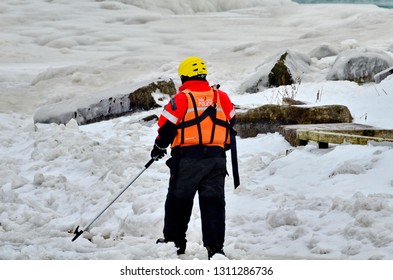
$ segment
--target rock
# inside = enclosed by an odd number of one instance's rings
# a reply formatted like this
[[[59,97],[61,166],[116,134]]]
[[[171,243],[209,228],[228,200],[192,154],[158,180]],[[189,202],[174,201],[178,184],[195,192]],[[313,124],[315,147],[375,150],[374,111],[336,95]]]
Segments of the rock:
[[[269,59],[257,68],[256,72],[241,84],[238,90],[240,94],[245,92],[252,93],[259,92],[269,87],[275,87],[283,85],[290,85],[297,81],[301,80],[303,73],[308,72],[311,61],[310,57],[304,54],[298,52],[287,50],[289,51],[281,52]]]
[[[304,107],[281,105],[276,105],[268,104],[249,110],[246,112],[237,114],[237,120],[235,128],[241,138],[254,137],[260,133],[269,133],[280,132],[280,125],[301,124],[335,123],[345,123],[352,122],[353,119],[349,110],[346,106],[340,105],[330,105],[311,107]]]
[[[309,54],[311,58],[316,57],[314,58],[321,59],[327,57],[334,56],[338,55],[338,50],[331,46],[326,44],[325,44],[313,49]]]
[[[156,115],[150,115],[142,119],[142,121],[147,122],[149,122],[154,121],[154,122],[158,121],[159,117]]]
[[[294,83],[294,80],[289,69],[286,65],[286,57],[288,56],[288,52],[285,52],[276,63],[272,69],[268,76],[268,86],[271,87],[277,87],[285,85],[290,85]]]
[[[390,68],[389,68],[376,74],[374,77],[374,79],[375,83],[379,83],[386,78],[391,75],[393,75],[393,67],[392,67]]]
[[[283,97],[282,100],[282,104],[285,105],[305,105],[306,103],[302,101],[293,99],[294,98],[287,97]]]
[[[67,124],[72,118],[76,121],[78,125],[81,125],[110,119],[139,111],[146,111],[160,106],[156,102],[153,96],[157,91],[163,94],[172,95],[176,93],[176,88],[172,80],[157,80],[135,85],[128,85],[118,89],[93,94],[93,95],[79,99],[75,99],[43,107],[38,110],[34,116],[34,122],[45,123]]]
[[[352,50],[348,50],[338,55],[332,67],[327,76],[327,80],[347,80],[361,83],[374,82],[374,75],[393,66],[393,58],[389,56],[386,52],[378,50],[359,48]]]

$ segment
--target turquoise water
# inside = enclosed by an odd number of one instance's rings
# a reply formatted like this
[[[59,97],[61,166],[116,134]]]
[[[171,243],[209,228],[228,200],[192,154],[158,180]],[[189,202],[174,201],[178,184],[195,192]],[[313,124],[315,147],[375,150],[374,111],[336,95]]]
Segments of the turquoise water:
[[[327,3],[340,3],[359,4],[372,4],[385,8],[393,8],[393,0],[292,0],[295,2],[306,4],[315,4],[322,3],[326,4]]]

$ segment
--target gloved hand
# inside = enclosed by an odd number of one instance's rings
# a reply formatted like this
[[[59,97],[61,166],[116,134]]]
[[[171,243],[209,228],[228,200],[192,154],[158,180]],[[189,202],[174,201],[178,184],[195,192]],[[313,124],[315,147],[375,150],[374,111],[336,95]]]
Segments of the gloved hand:
[[[154,144],[154,146],[151,152],[151,157],[155,159],[157,161],[162,158],[167,154],[166,148],[162,148],[160,147],[156,144]]]

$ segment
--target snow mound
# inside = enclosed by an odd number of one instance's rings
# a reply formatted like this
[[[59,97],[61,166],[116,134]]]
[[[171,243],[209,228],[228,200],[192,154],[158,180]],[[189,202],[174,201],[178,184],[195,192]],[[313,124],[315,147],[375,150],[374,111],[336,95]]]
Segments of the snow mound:
[[[299,224],[299,220],[295,212],[290,210],[283,210],[279,209],[279,210],[267,213],[267,221],[270,226],[274,228],[290,225],[288,226],[295,226]]]
[[[148,0],[143,1],[135,0],[115,0],[123,3],[136,6],[140,8],[153,11],[170,13],[177,14],[192,14],[196,13],[217,12],[221,12],[236,9],[250,8],[255,7],[272,6],[276,6],[284,4],[290,4],[293,2],[289,0],[245,0],[241,1],[233,0],[201,0],[197,1],[189,0],[160,0],[162,1]]]
[[[241,94],[246,92],[250,93],[254,93],[262,91],[270,86],[269,83],[269,75],[274,67],[285,53],[287,54],[284,59],[284,63],[288,70],[291,76],[293,81],[300,81],[303,74],[309,71],[309,67],[311,63],[311,58],[307,55],[296,51],[288,50],[284,50],[277,53],[258,66],[254,74],[253,74],[246,80],[241,84],[238,90],[238,93]]]
[[[311,58],[316,57],[314,58],[321,59],[326,57],[335,56],[338,54],[338,50],[335,47],[328,44],[324,44],[322,45],[317,47],[312,50],[311,50],[310,54],[309,54]]]
[[[141,83],[126,85],[116,89],[104,91],[80,98],[76,98],[62,102],[45,106],[37,110],[34,116],[34,122],[65,124],[74,118],[77,123],[81,125],[113,118],[143,110],[149,110],[160,106],[154,98],[154,95],[159,95],[161,100],[165,99],[164,94],[174,94],[176,91],[173,81],[158,80]]]
[[[387,53],[381,50],[364,48],[359,48],[357,49],[345,51],[338,55],[332,67],[327,76],[327,80],[348,80],[358,82],[369,82],[374,81],[374,76],[392,66],[393,66],[393,58]]]

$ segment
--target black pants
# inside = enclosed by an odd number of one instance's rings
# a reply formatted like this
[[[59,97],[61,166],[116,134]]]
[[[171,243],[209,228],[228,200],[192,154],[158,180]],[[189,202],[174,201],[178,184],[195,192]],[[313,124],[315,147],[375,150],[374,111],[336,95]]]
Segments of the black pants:
[[[164,236],[168,241],[173,241],[179,244],[186,242],[186,233],[192,212],[193,203],[196,192],[198,192],[201,215],[203,243],[205,247],[213,248],[218,251],[223,248],[225,233],[225,195],[224,188],[226,172],[226,157],[219,156],[211,158],[193,158],[185,157],[175,160],[170,164],[171,170],[171,176],[165,205]]]

